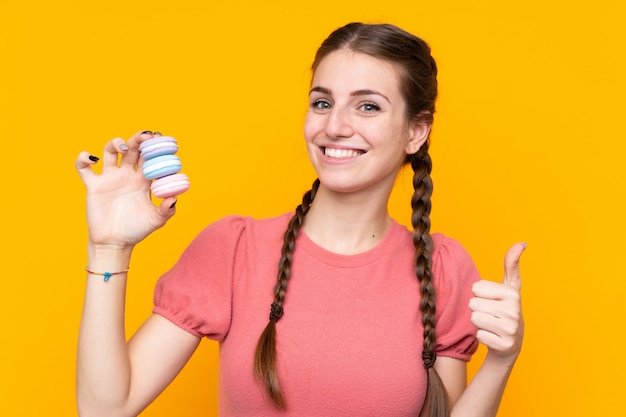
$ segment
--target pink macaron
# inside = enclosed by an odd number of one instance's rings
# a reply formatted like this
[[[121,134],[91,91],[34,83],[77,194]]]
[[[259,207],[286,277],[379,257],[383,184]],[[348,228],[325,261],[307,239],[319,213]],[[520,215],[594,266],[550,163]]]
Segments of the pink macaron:
[[[151,185],[151,189],[154,196],[158,198],[165,198],[179,195],[190,189],[190,183],[188,177],[184,174],[173,174],[154,180]]]

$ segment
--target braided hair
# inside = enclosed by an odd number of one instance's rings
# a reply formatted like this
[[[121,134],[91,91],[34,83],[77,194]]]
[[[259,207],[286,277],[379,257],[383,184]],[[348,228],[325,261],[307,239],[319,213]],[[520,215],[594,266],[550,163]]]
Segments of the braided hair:
[[[449,416],[449,402],[444,385],[434,367],[436,356],[434,349],[436,344],[436,323],[435,319],[436,307],[436,294],[432,272],[432,262],[433,242],[430,232],[431,197],[433,189],[432,180],[430,174],[432,170],[432,162],[428,150],[428,143],[425,143],[416,154],[409,155],[409,161],[414,171],[413,182],[414,192],[411,200],[412,210],[413,242],[415,249],[415,269],[419,284],[421,300],[419,305],[422,316],[423,334],[423,345],[422,358],[424,367],[427,371],[428,383],[426,396],[421,416],[428,417],[444,417]]]
[[[285,408],[285,403],[280,388],[275,360],[276,356],[276,323],[283,315],[283,304],[288,282],[291,276],[292,257],[294,252],[296,239],[304,223],[304,218],[312,203],[320,184],[319,179],[315,179],[311,190],[304,194],[302,202],[296,209],[294,216],[292,217],[284,234],[284,238],[278,270],[277,282],[274,289],[274,297],[269,316],[269,322],[259,340],[255,354],[255,376],[262,381],[267,388],[268,393],[273,402],[280,408]]]
[[[313,73],[321,61],[332,52],[343,49],[366,54],[393,63],[399,75],[400,87],[406,106],[406,120],[415,121],[428,125],[432,124],[437,94],[437,66],[430,53],[430,47],[421,39],[393,25],[379,24],[350,23],[333,31],[318,49],[312,67]],[[419,285],[421,299],[419,308],[422,316],[423,334],[422,360],[428,376],[428,382],[424,406],[420,415],[424,417],[446,417],[450,414],[447,396],[444,386],[434,367],[436,356],[435,350],[436,342],[436,296],[432,272],[432,261],[433,243],[430,231],[431,196],[433,188],[431,176],[432,162],[428,151],[429,145],[427,141],[416,154],[407,155],[405,162],[411,165],[414,172],[413,182],[414,192],[411,200],[412,210],[413,241],[415,248],[415,270]],[[295,242],[309,208],[321,183],[316,179],[311,189],[304,196],[285,232],[273,302],[270,309],[269,322],[259,340],[255,356],[255,376],[264,384],[271,399],[276,406],[282,409],[286,407],[278,379],[276,364],[276,322],[283,316],[283,304],[291,270],[292,257],[295,249]]]

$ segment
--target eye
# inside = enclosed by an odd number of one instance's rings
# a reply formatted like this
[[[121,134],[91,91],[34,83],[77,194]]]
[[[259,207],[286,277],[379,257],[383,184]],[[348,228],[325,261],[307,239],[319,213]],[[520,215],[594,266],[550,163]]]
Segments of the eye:
[[[359,107],[359,111],[360,110],[367,113],[372,113],[377,112],[381,110],[380,106],[372,102],[364,102],[366,103],[362,103]]]
[[[331,105],[329,101],[324,99],[315,99],[311,104],[311,108],[315,110],[327,110],[331,108]]]

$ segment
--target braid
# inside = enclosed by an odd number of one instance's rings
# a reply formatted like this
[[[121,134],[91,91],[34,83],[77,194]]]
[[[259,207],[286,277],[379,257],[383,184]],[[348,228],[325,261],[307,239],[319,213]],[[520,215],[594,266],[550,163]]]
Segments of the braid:
[[[296,239],[302,227],[306,215],[313,201],[321,182],[317,178],[313,184],[311,190],[304,194],[302,202],[296,209],[294,215],[291,219],[285,232],[283,244],[278,269],[277,282],[274,289],[274,299],[270,309],[269,321],[257,344],[254,369],[256,378],[263,382],[273,403],[282,410],[286,406],[280,388],[277,371],[276,360],[276,322],[283,316],[283,305],[288,283],[291,276],[291,268]]]
[[[430,232],[430,222],[431,198],[433,187],[431,176],[432,163],[428,150],[428,142],[414,155],[408,155],[414,172],[413,182],[414,192],[411,201],[412,208],[413,241],[415,249],[416,274],[419,281],[421,299],[420,306],[422,317],[424,343],[422,357],[424,366],[427,370],[428,380],[426,396],[421,416],[426,417],[444,417],[449,416],[449,407],[447,395],[444,385],[433,366],[436,360],[436,354],[434,350],[436,345],[436,322],[435,318],[436,308],[436,293],[433,281],[432,265],[433,242]]]

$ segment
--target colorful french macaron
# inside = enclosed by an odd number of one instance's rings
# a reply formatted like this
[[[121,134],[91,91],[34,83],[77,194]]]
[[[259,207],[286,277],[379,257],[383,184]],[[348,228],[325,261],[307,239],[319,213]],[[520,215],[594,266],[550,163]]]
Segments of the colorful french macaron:
[[[139,150],[145,161],[162,155],[174,155],[178,150],[177,141],[173,137],[167,136],[158,136],[140,143]]]
[[[158,136],[140,143],[139,150],[144,161],[142,169],[145,178],[149,180],[154,180],[151,186],[152,194],[158,198],[164,198],[178,195],[188,190],[190,186],[187,176],[179,173],[182,168],[182,164],[178,156],[174,155],[178,150],[177,142],[174,138],[167,136]]]
[[[162,155],[148,160],[143,164],[142,168],[145,178],[151,180],[178,173],[182,168],[182,164],[178,156],[174,155]]]
[[[154,180],[151,186],[151,190],[154,196],[158,198],[165,198],[182,194],[189,189],[190,185],[188,178],[185,174],[173,174]]]

